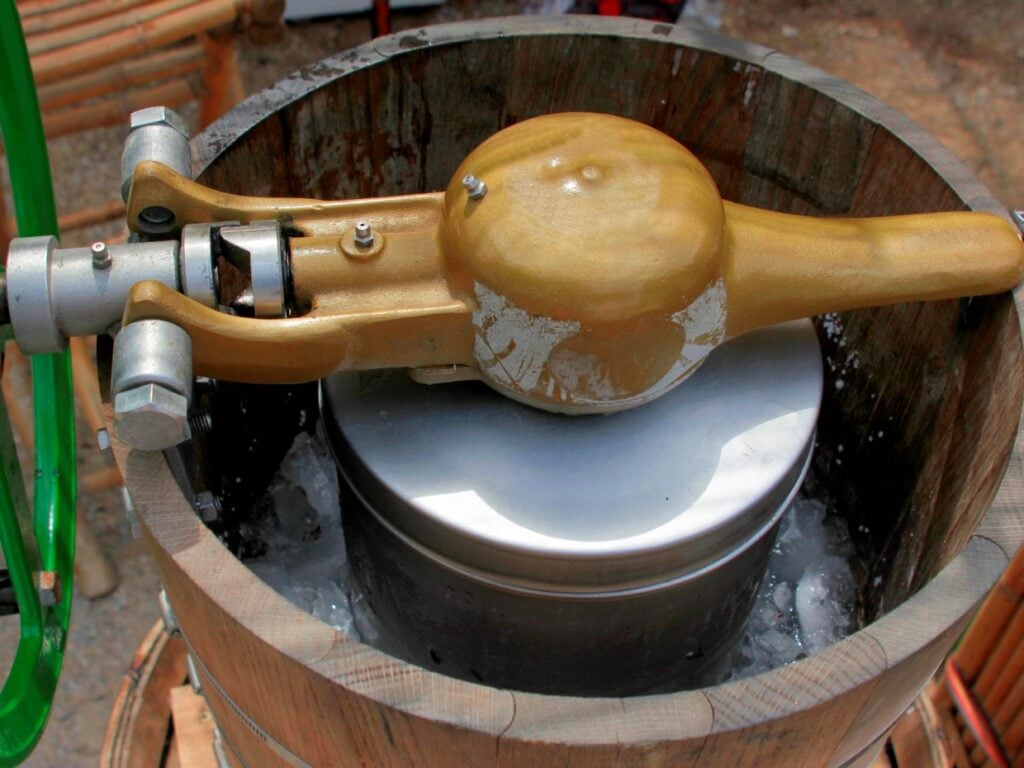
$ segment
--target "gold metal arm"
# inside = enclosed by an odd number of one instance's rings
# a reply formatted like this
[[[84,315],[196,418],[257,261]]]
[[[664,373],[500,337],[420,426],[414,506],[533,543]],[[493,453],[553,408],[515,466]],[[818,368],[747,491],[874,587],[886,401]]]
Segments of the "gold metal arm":
[[[162,317],[183,327],[192,338],[197,372],[234,380],[279,382],[318,378],[338,369],[457,367],[457,379],[474,373],[500,392],[543,408],[574,413],[619,411],[657,397],[688,377],[718,343],[759,326],[832,310],[994,292],[1011,288],[1024,276],[1024,246],[1016,229],[998,217],[974,213],[946,213],[878,219],[828,220],[772,213],[722,201],[712,178],[696,158],[672,139],[645,125],[609,115],[565,114],[535,118],[497,133],[466,158],[443,193],[336,202],[229,195],[203,187],[154,162],[140,162],[133,177],[128,210],[129,225],[138,229],[150,208],[167,209],[176,223],[277,219],[297,234],[289,240],[296,317],[280,320],[245,319],[207,309],[156,283],[141,283],[131,292],[123,321]],[[356,243],[356,222],[364,222],[375,235],[371,245]]]

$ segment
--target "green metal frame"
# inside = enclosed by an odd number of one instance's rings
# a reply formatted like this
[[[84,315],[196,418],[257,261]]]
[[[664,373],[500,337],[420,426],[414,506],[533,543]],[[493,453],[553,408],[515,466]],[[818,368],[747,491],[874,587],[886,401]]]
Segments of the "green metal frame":
[[[5,407],[0,396],[0,541],[18,604],[21,625],[19,645],[8,677],[0,693],[0,766],[17,765],[25,759],[37,743],[48,718],[62,664],[71,610],[75,528],[75,481],[74,416],[69,355],[65,354],[32,357],[35,433],[34,506],[30,509]],[[58,234],[48,156],[36,92],[18,13],[13,0],[0,0],[0,127],[6,151],[19,236]],[[56,571],[61,588],[59,600],[52,606],[42,605],[35,579],[40,571]],[[10,326],[0,326],[0,344],[11,338]]]

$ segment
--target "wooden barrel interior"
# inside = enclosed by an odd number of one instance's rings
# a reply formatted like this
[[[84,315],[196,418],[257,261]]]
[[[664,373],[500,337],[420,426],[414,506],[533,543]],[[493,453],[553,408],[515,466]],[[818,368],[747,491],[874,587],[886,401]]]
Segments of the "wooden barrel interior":
[[[605,111],[649,123],[685,144],[707,165],[726,199],[773,209],[825,216],[862,216],[973,208],[1001,213],[1001,208],[953,157],[902,116],[833,78],[772,52],[692,30],[633,21],[503,19],[402,34],[324,61],[250,99],[196,139],[202,182],[230,192],[336,198],[442,190],[461,158],[491,134],[522,119],[555,111]],[[907,704],[955,638],[969,611],[1022,539],[1021,512],[1004,492],[986,522],[988,540],[968,543],[997,493],[1013,449],[1024,392],[1020,324],[1013,296],[1000,296],[858,311],[817,319],[826,369],[826,391],[809,485],[844,513],[869,571],[861,601],[865,624],[885,618],[827,653],[757,679],[699,692],[712,711],[706,723],[695,692],[632,700],[615,737],[630,758],[654,765],[731,760],[745,764],[841,765],[869,747]],[[206,687],[219,722],[239,707],[311,764],[334,748],[381,765],[444,755],[448,764],[539,764],[569,752],[605,761],[611,753],[601,723],[618,721],[608,703],[516,694],[512,718],[505,721],[503,693],[454,682],[431,731],[433,694],[408,690],[423,673],[356,644],[339,640],[310,618],[264,636],[256,628],[290,615],[283,600],[268,597],[213,538],[181,528],[182,502],[153,500],[154,491],[167,492],[166,472],[156,459],[134,453],[121,456],[179,621],[217,685]],[[219,429],[184,464],[225,499],[225,520],[240,515],[287,446],[297,411],[316,406],[311,388],[233,387],[214,404]],[[315,678],[283,694],[287,700],[363,714],[381,706],[384,719],[345,727],[346,748],[320,732],[287,742],[288,714],[270,712],[239,678],[276,641],[282,654],[265,682],[286,685],[302,668]],[[888,639],[928,621],[928,608],[907,599],[937,578],[962,579],[970,577],[961,606],[901,659]],[[250,757],[263,749],[243,727],[220,723],[229,742]],[[345,665],[371,662],[399,676],[399,693]],[[214,670],[216,642],[258,646]],[[247,440],[259,440],[261,456],[218,466],[225,456],[244,454]],[[201,586],[197,570],[204,561],[215,573]],[[488,752],[501,738],[509,747],[501,756]],[[379,732],[375,737],[352,735],[357,726]],[[265,622],[254,615],[256,604],[269,612]],[[923,601],[944,599],[925,588]]]

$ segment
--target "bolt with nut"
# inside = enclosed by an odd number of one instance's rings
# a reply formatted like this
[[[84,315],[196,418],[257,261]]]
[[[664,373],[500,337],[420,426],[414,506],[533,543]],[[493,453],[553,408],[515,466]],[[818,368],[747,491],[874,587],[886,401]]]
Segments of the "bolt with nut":
[[[487,187],[485,183],[472,174],[468,174],[463,177],[462,181],[463,185],[467,191],[469,198],[473,200],[480,200],[486,195]]]
[[[113,358],[111,389],[114,395],[114,426],[117,437],[132,448],[143,450],[163,450],[189,439],[191,435],[188,419],[192,387],[191,340],[186,331],[173,323],[156,319],[138,321],[123,327],[115,339]]]
[[[104,270],[109,269],[112,264],[112,258],[107,245],[103,242],[94,242],[91,247],[93,268],[99,270]]]
[[[355,226],[354,242],[361,248],[371,248],[374,244],[374,234],[368,221],[358,221]]]

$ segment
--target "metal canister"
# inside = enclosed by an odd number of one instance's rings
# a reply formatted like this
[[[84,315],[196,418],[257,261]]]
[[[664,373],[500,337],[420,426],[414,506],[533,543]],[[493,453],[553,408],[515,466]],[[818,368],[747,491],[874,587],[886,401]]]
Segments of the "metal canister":
[[[626,695],[699,685],[717,672],[744,629],[781,516],[802,481],[813,446],[822,385],[820,351],[809,321],[762,329],[724,344],[682,386],[652,403],[609,416],[565,416],[543,412],[509,400],[475,382],[425,387],[396,372],[336,375],[323,383],[325,419],[343,479],[342,513],[354,574],[383,627],[424,667],[494,686],[575,695]]]

